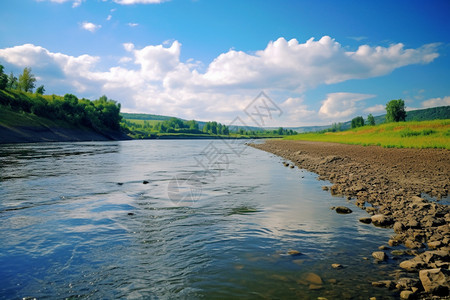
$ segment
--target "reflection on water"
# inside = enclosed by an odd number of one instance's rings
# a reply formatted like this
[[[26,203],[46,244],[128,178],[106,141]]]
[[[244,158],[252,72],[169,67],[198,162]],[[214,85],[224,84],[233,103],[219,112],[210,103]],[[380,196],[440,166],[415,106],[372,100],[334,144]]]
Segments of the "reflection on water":
[[[338,215],[328,207],[348,204],[343,198],[333,197],[320,188],[326,183],[317,181],[316,176],[305,171],[283,167],[280,159],[264,152],[249,148],[239,157],[218,140],[213,143],[228,154],[229,164],[214,180],[207,177],[197,162],[202,158],[202,152],[212,141],[145,141],[29,144],[0,146],[0,226],[2,233],[0,244],[0,298],[47,297],[55,298],[74,297],[97,298],[236,298],[287,298],[314,299],[318,297],[366,299],[373,296],[394,297],[389,290],[371,288],[371,281],[385,278],[394,268],[386,263],[376,264],[370,259],[372,251],[387,241],[390,231],[357,222],[365,213],[356,209],[350,215]],[[175,176],[186,179],[193,175],[201,179],[200,197],[192,201],[173,202],[168,195],[168,186]],[[312,283],[310,272],[319,275],[321,283]],[[332,263],[341,263],[345,268],[337,270],[331,268]]]

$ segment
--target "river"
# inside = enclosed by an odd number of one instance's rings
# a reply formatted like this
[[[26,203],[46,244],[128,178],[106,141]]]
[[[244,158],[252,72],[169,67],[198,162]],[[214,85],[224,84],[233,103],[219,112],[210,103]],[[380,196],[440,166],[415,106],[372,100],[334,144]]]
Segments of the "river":
[[[394,264],[374,262],[370,254],[387,241],[393,231],[359,223],[358,218],[368,215],[342,197],[332,196],[321,188],[331,183],[317,180],[317,175],[303,170],[284,167],[280,158],[247,146],[241,141],[201,140],[147,140],[141,141],[18,144],[0,146],[0,299],[32,298],[149,299],[224,299],[228,298],[265,299],[316,299],[321,296],[330,299],[369,299],[394,299],[399,297],[387,289],[371,287],[371,281],[384,279],[395,270]],[[350,206],[354,213],[342,216],[329,208],[338,205]],[[311,273],[318,275],[323,283],[311,283]],[[343,269],[332,269],[332,263],[343,264]],[[290,255],[290,250],[300,251],[299,255]]]

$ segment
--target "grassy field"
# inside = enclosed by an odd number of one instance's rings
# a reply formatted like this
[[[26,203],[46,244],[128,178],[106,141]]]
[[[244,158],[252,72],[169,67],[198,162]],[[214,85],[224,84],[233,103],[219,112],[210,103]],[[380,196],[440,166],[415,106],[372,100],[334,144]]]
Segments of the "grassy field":
[[[142,126],[146,123],[153,126],[158,123],[164,122],[160,120],[147,120],[131,119],[124,119],[126,120],[133,123],[142,125]]]
[[[450,119],[439,120],[416,122],[417,121],[381,124],[376,126],[366,126],[340,132],[314,133],[307,133],[284,137],[288,140],[303,140],[314,141],[333,142],[349,144],[370,145],[376,145],[385,147],[406,148],[441,148],[450,149]]]
[[[76,128],[75,126],[67,123],[67,122],[60,120],[51,120],[34,115],[29,113],[19,112],[14,111],[1,105],[0,106],[0,125],[7,127],[15,127],[19,126],[32,127],[53,127],[72,128]]]

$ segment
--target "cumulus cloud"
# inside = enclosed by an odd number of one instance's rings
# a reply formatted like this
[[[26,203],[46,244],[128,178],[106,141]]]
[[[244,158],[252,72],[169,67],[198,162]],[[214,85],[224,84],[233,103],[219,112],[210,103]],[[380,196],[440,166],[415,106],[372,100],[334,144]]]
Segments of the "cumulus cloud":
[[[377,113],[381,113],[385,112],[385,106],[380,104],[377,105],[373,106],[372,106],[365,109],[364,108],[364,112],[373,114]]]
[[[442,106],[449,106],[450,104],[450,96],[446,96],[442,98],[434,98],[423,101],[421,105],[422,105],[422,108],[426,108]]]
[[[362,108],[359,104],[360,101],[368,99],[374,97],[374,95],[367,94],[347,93],[339,92],[341,93],[332,93],[328,94],[326,99],[322,103],[322,105],[319,110],[319,115],[328,119],[339,120],[347,120],[355,115]]]
[[[101,28],[101,25],[99,25],[89,22],[86,21],[81,24],[81,26],[82,28],[93,33],[97,31],[97,30]]]
[[[63,3],[73,1],[72,7],[75,7],[73,8],[80,6],[81,4],[84,0],[48,0],[48,1],[56,3]],[[46,1],[44,0],[36,0],[39,2]]]
[[[136,27],[140,24],[136,23],[128,23],[127,25],[130,27]]]
[[[154,4],[161,3],[169,1],[170,0],[113,0],[115,3],[123,5],[141,4]]]
[[[149,45],[138,49],[133,43],[124,43],[123,47],[127,54],[118,61],[118,65],[105,70],[98,70],[100,58],[88,55],[83,55],[76,57],[65,54],[52,52],[42,47],[29,44],[0,50],[0,59],[14,66],[25,67],[32,67],[35,73],[42,77],[47,91],[63,86],[69,86],[81,96],[86,96],[106,94],[122,103],[122,107],[131,111],[140,111],[152,113],[169,114],[187,118],[227,120],[231,120],[263,89],[268,92],[281,93],[286,100],[279,104],[284,111],[287,119],[298,122],[317,117],[334,121],[343,120],[366,108],[364,101],[374,95],[351,93],[331,93],[323,100],[319,111],[315,112],[305,104],[303,92],[321,85],[336,83],[351,79],[359,79],[385,75],[402,66],[429,63],[438,57],[437,44],[430,44],[414,49],[405,49],[401,43],[385,47],[371,47],[363,44],[355,51],[348,51],[332,38],[325,36],[318,40],[310,39],[303,44],[294,39],[287,41],[283,37],[269,43],[264,49],[251,53],[234,50],[230,50],[218,56],[204,68],[203,63],[191,59],[180,61],[181,43],[175,40],[159,45]],[[367,112],[374,112],[381,107],[367,108]],[[91,23],[90,27],[98,29],[97,25]]]

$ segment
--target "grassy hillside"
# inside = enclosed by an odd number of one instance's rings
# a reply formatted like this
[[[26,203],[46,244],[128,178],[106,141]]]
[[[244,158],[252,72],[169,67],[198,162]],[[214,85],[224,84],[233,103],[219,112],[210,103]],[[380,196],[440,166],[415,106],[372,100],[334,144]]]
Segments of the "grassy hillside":
[[[339,132],[315,133],[306,133],[287,137],[284,139],[293,140],[303,140],[314,141],[333,142],[350,144],[371,145],[377,145],[385,147],[410,148],[441,148],[450,149],[450,119],[444,120],[422,121],[417,121],[393,123],[389,123],[373,126],[365,126],[350,130]]]
[[[71,128],[75,128],[75,126],[65,121],[61,120],[52,120],[45,118],[37,116],[33,114],[22,112],[17,112],[10,109],[6,107],[0,105],[0,126],[11,128],[16,127],[56,127]]]
[[[145,120],[150,121],[148,120],[156,121],[154,120],[162,121],[171,119],[173,117],[167,116],[150,114],[134,113],[120,113],[120,114],[124,119],[131,120]]]
[[[442,106],[440,107],[436,107],[424,109],[415,110],[407,112],[406,121],[418,121],[435,120],[439,120],[450,119],[450,106]],[[306,132],[315,132],[328,129],[332,127],[332,125],[326,125],[322,126],[314,126],[292,127],[287,128],[292,129],[296,131],[301,133]],[[386,122],[386,115],[384,114],[379,116],[375,116],[375,124],[382,124]],[[346,130],[351,128],[351,121],[341,122],[341,129]]]

